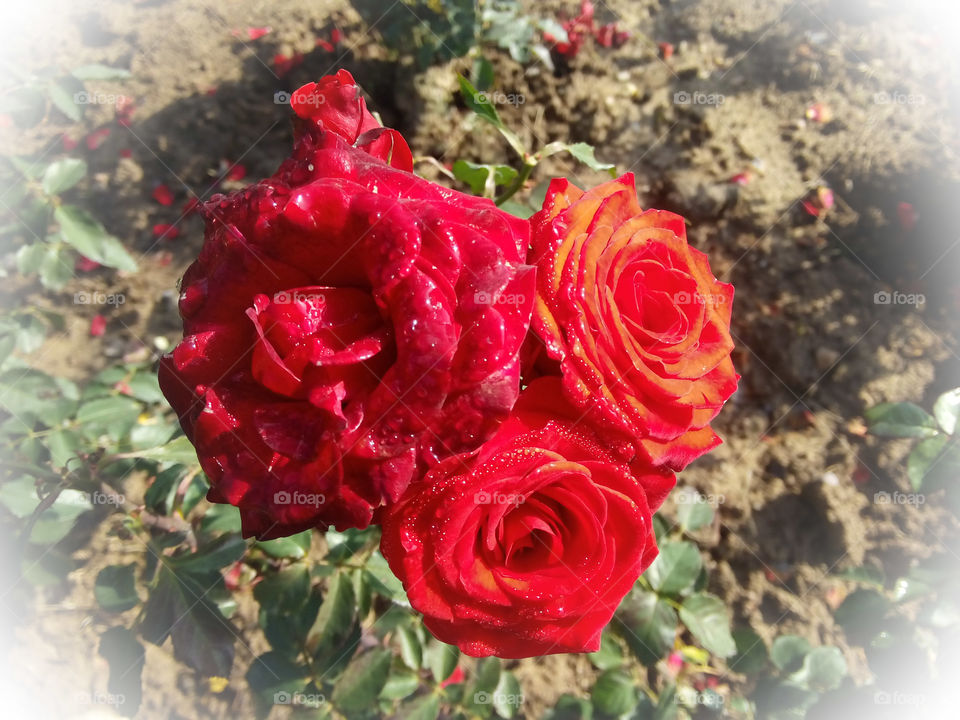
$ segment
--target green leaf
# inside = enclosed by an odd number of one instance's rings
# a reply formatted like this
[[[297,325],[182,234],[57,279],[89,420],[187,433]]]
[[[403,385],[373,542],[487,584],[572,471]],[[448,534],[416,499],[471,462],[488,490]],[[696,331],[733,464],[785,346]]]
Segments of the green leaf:
[[[489,97],[484,93],[478,90],[468,79],[461,75],[458,75],[461,94],[463,95],[467,107],[476,114],[499,128],[505,127],[504,126]]]
[[[507,200],[499,205],[501,210],[522,219],[528,219],[538,210],[527,205],[513,200]]]
[[[693,543],[682,541],[669,541],[662,544],[659,554],[647,570],[644,576],[658,595],[677,596],[689,592],[695,583],[702,567],[702,562],[699,550]]]
[[[202,577],[184,572],[176,573],[165,565],[159,572],[156,587],[152,590],[145,606],[141,627],[144,638],[160,646],[168,636],[172,636],[174,657],[206,677],[230,677],[235,652],[234,643],[238,635],[229,620],[224,617],[210,595],[215,586],[223,586],[222,576],[215,571]]]
[[[847,665],[842,653],[838,648],[830,646],[813,648],[805,657],[802,667],[790,677],[790,680],[815,692],[824,692],[838,688],[847,672]]]
[[[117,239],[109,234],[103,226],[85,210],[71,205],[61,205],[55,209],[54,216],[60,226],[60,230],[63,240],[87,257],[109,267],[132,271],[137,270],[137,264]]]
[[[392,655],[388,650],[377,648],[360,655],[349,664],[334,686],[332,700],[338,710],[348,715],[352,712],[362,711],[368,709],[372,699],[376,697],[385,686],[389,672]]]
[[[427,694],[411,700],[401,705],[400,710],[396,717],[406,720],[435,720],[439,717],[440,709],[440,697],[434,694]]]
[[[652,715],[652,720],[679,720],[680,716],[678,710],[677,691],[677,687],[675,683],[671,683],[662,690],[658,698],[656,707]]]
[[[364,570],[369,584],[374,591],[389,598],[399,604],[409,608],[409,602],[401,582],[392,571],[380,552],[376,550],[366,561]]]
[[[64,429],[59,429],[51,432],[47,438],[47,446],[51,456],[51,462],[54,467],[62,468],[72,459],[78,456],[80,449],[83,444],[79,435],[75,431]]]
[[[956,388],[939,396],[934,405],[933,412],[935,418],[944,432],[949,435],[954,435],[957,429],[958,421],[960,421],[960,388]]]
[[[400,643],[401,657],[405,665],[413,670],[419,670],[422,664],[422,659],[423,650],[418,638],[412,629],[409,626],[403,625],[397,628],[397,636]]]
[[[636,657],[645,665],[653,665],[667,653],[673,646],[676,634],[677,614],[669,604],[655,594],[644,590],[638,586],[634,587],[621,604],[616,614],[624,629],[622,636]]]
[[[480,91],[485,91],[490,89],[493,84],[495,77],[495,73],[492,63],[481,55],[478,55],[474,61],[471,73],[471,78],[476,89]]]
[[[601,638],[601,647],[597,652],[589,653],[588,657],[593,665],[600,670],[604,670],[613,669],[621,666],[624,662],[623,650],[616,637],[609,628],[603,630]]]
[[[21,246],[17,253],[16,258],[18,270],[22,275],[30,275],[39,271],[40,267],[50,248],[49,246],[41,242]]]
[[[631,712],[637,703],[637,697],[632,680],[627,674],[619,670],[610,670],[601,674],[597,680],[591,692],[591,700],[594,707],[603,714],[616,717]]]
[[[171,565],[180,571],[192,573],[203,573],[219,570],[238,561],[245,554],[247,547],[246,542],[240,535],[228,534],[220,537],[212,543],[206,546],[198,548],[196,552],[176,556],[169,561]]]
[[[590,720],[593,716],[593,707],[586,699],[565,693],[558,698],[554,707],[549,710],[544,717],[547,720]]]
[[[21,353],[28,354],[35,352],[42,346],[46,338],[48,326],[43,320],[32,314],[15,315],[13,319],[16,324],[16,347]]]
[[[380,699],[393,700],[398,700],[411,696],[420,686],[420,679],[417,673],[407,668],[392,667],[386,683],[379,695]]]
[[[239,509],[235,506],[217,503],[211,506],[204,514],[200,522],[200,530],[203,534],[210,535],[220,533],[241,533],[242,527]],[[257,587],[264,584],[260,583]]]
[[[516,715],[524,701],[524,694],[516,677],[512,672],[505,671],[500,674],[499,681],[493,693],[493,708],[497,715],[508,720]]]
[[[499,659],[495,657],[488,657],[480,660],[477,664],[470,680],[465,686],[464,691],[463,703],[469,714],[487,718],[492,712],[492,694],[499,684],[501,673],[501,664]]]
[[[300,559],[306,556],[310,549],[312,538],[312,530],[305,530],[292,536],[256,542],[255,546],[271,557],[279,559]]]
[[[41,183],[44,193],[50,196],[58,195],[72,187],[85,177],[87,172],[87,163],[81,159],[73,158],[63,158],[50,164],[44,172]]]
[[[921,490],[928,473],[950,441],[950,437],[943,435],[922,439],[913,449],[907,459],[907,472],[913,490]]]
[[[883,629],[885,618],[891,607],[889,600],[873,589],[858,589],[846,597],[835,612],[835,619],[842,627],[850,639],[858,644],[864,645]]]
[[[433,638],[429,643],[424,654],[424,661],[430,669],[436,682],[440,683],[447,679],[455,669],[460,657],[460,650],[455,646],[447,644]]]
[[[741,628],[733,631],[732,636],[736,645],[737,653],[728,663],[728,667],[732,670],[749,675],[758,673],[766,667],[769,660],[767,648],[761,637],[750,628]]]
[[[714,509],[695,488],[687,487],[679,487],[673,494],[676,505],[677,519],[683,530],[688,532],[697,530],[712,523],[714,515]]]
[[[356,618],[354,590],[349,575],[339,572],[332,576],[326,595],[314,622],[307,634],[306,643],[308,650],[316,659],[315,665],[318,671],[333,674],[345,665],[355,650],[360,638],[359,624]]]
[[[135,424],[142,408],[138,402],[126,396],[118,395],[91,401],[82,405],[77,411],[76,420],[81,427],[82,433],[88,438],[95,441],[105,435],[115,442],[119,442],[122,438],[126,436]]]
[[[73,270],[74,265],[72,259],[73,255],[68,249],[52,245],[47,247],[39,269],[40,280],[44,288],[52,290],[60,290],[74,277]]]
[[[131,396],[142,402],[149,403],[155,403],[164,402],[164,396],[159,386],[158,377],[155,372],[150,372],[145,371],[138,372],[127,382]]]
[[[915,438],[932,437],[938,433],[936,420],[917,405],[907,402],[898,403],[882,403],[867,410],[864,414],[870,433],[882,437]]]
[[[180,483],[188,470],[182,466],[178,465],[159,472],[144,494],[145,506],[151,511],[166,515],[171,512],[176,493]]]
[[[274,705],[289,705],[293,704],[295,694],[303,690],[310,675],[308,668],[299,664],[280,653],[271,651],[255,658],[246,674],[246,679],[260,705],[270,709]]]
[[[615,174],[615,165],[608,163],[602,163],[596,159],[593,146],[583,142],[568,145],[564,147],[573,157],[593,170],[609,172],[613,177]]]
[[[791,672],[799,668],[805,655],[810,651],[812,645],[805,639],[795,635],[783,635],[776,638],[771,646],[770,657],[777,669],[784,673]]]
[[[127,565],[111,565],[104,568],[98,573],[95,583],[94,594],[101,607],[108,612],[123,612],[136,606],[140,601],[135,585],[135,564]]]
[[[72,121],[79,122],[82,118],[87,94],[82,83],[76,78],[68,76],[50,81],[46,86],[47,94],[54,105]]]
[[[495,192],[495,187],[508,184],[518,176],[518,171],[508,165],[499,165],[479,164],[460,159],[453,163],[452,170],[455,177],[469,185],[472,193],[479,196],[492,197]]]
[[[80,515],[93,507],[87,494],[73,489],[63,489],[52,505],[41,513],[33,527],[29,538],[32,543],[47,545],[57,543],[67,535],[72,529]]]
[[[680,618],[703,647],[719,657],[728,657],[736,653],[736,646],[730,632],[730,619],[725,605],[721,599],[712,594],[700,592],[686,599],[680,609]]]
[[[145,662],[145,650],[132,631],[122,627],[111,627],[101,635],[98,651],[99,655],[106,659],[109,666],[109,675],[107,687],[109,695],[108,704],[113,705],[116,711],[128,717],[133,717],[139,708],[142,700],[142,673]]]
[[[81,80],[120,80],[130,78],[132,74],[127,69],[112,67],[101,64],[89,64],[75,68],[71,74],[75,77]]]
[[[176,464],[191,467],[198,466],[197,454],[194,447],[186,437],[181,435],[161,446],[129,453],[131,456],[164,463]]]

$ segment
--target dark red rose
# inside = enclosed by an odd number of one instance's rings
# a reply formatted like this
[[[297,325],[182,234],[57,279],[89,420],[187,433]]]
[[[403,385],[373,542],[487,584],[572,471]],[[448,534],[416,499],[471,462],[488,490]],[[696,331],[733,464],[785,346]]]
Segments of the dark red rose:
[[[676,482],[672,472],[637,462],[631,468],[618,461],[589,430],[576,424],[577,411],[565,402],[558,378],[541,378],[523,391],[512,415],[477,453],[450,458],[438,464],[421,480],[411,484],[399,502],[383,510],[382,552],[433,635],[473,656],[525,657],[555,653],[597,651],[602,631],[621,600],[658,553],[650,514]]]
[[[721,442],[708,425],[737,387],[738,378],[730,359],[733,343],[729,330],[734,287],[715,280],[705,254],[687,245],[684,220],[671,212],[640,209],[632,175],[628,174],[583,193],[563,178],[551,182],[542,210],[532,217],[532,260],[538,267],[538,293],[532,326],[563,379],[564,392],[608,437],[612,433],[629,439],[654,462],[677,470]]]
[[[534,290],[534,269],[524,265],[529,225],[497,209],[491,202],[457,193],[412,175],[410,151],[400,135],[375,123],[350,75],[343,71],[294,92],[292,104],[298,115],[294,153],[272,177],[231,195],[214,197],[202,207],[207,229],[203,250],[183,278],[180,309],[184,322],[184,341],[161,361],[160,381],[211,482],[210,500],[240,507],[245,536],[278,537],[314,526],[365,527],[380,503],[398,498],[415,474],[446,457],[476,448],[510,412],[519,392],[518,350],[527,331]]]

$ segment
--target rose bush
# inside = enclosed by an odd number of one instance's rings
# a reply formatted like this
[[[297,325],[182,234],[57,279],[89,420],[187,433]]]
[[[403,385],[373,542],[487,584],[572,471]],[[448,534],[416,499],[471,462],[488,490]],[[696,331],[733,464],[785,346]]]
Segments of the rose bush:
[[[414,608],[423,614],[425,624],[435,636],[473,656],[525,657],[552,653],[597,651],[602,630],[622,599],[657,554],[651,514],[675,483],[674,474],[639,460],[630,469],[602,447],[595,434],[577,424],[578,411],[564,401],[558,378],[541,378],[523,391],[512,415],[477,453],[449,458],[435,466],[423,479],[410,485],[400,501],[384,510],[381,551],[402,583]]]
[[[183,278],[180,304],[185,339],[161,361],[160,381],[212,484],[208,499],[240,507],[244,536],[279,537],[311,527],[365,527],[380,504],[398,498],[415,474],[451,455],[475,449],[511,411],[519,391],[518,351],[527,332],[534,290],[534,271],[524,264],[529,232],[527,223],[498,210],[491,202],[446,189],[413,175],[410,151],[398,132],[382,127],[369,112],[350,74],[344,71],[299,89],[290,100],[296,115],[294,152],[272,177],[228,196],[216,196],[202,206],[207,228],[203,250]]]
[[[631,173],[583,193],[564,178],[552,180],[542,210],[532,217],[532,263],[537,264],[537,298],[532,325],[550,360],[537,362],[538,372],[562,375],[565,394],[617,446],[619,436],[654,462],[678,470],[721,441],[708,426],[739,382],[730,357],[733,344],[729,331],[734,288],[713,277],[706,255],[687,245],[684,220],[671,212],[640,209]]]

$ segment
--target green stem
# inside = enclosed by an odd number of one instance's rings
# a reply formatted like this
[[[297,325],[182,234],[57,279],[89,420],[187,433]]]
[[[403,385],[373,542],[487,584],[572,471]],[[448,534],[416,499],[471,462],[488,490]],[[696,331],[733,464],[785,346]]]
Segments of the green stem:
[[[524,164],[517,177],[503,193],[495,199],[495,205],[500,206],[519,191],[530,177],[539,160],[538,156],[532,156],[534,157],[525,159]]]

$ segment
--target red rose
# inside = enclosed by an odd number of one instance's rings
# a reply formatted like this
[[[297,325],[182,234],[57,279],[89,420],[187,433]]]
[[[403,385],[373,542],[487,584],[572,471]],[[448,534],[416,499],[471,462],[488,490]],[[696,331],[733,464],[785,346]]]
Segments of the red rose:
[[[564,179],[552,180],[542,210],[532,217],[532,261],[537,264],[538,290],[532,326],[558,367],[549,371],[562,374],[565,393],[598,426],[632,440],[655,462],[678,470],[721,441],[708,426],[739,381],[729,356],[734,345],[729,332],[733,287],[715,280],[705,254],[687,245],[684,220],[671,212],[640,209],[631,173],[584,193]]]
[[[473,656],[525,657],[555,653],[597,651],[602,631],[621,600],[657,554],[649,498],[658,504],[676,481],[668,470],[636,464],[630,469],[601,447],[594,434],[575,425],[576,410],[563,402],[559,379],[542,377],[523,391],[512,415],[476,454],[453,457],[435,466],[422,480],[412,484],[399,502],[384,510],[381,551],[404,586],[413,607],[424,615],[425,624],[435,636]]]
[[[184,321],[184,341],[161,361],[160,382],[211,481],[210,500],[240,507],[245,536],[278,537],[314,526],[365,527],[375,507],[400,495],[415,473],[449,455],[475,449],[510,411],[519,392],[518,350],[527,331],[534,288],[534,270],[523,264],[528,241],[528,224],[498,210],[491,202],[455,192],[413,176],[410,152],[400,135],[375,123],[349,74],[343,71],[296,91],[291,102],[299,117],[294,152],[273,177],[231,195],[214,197],[202,207],[207,223],[204,248],[183,278],[180,308]]]

